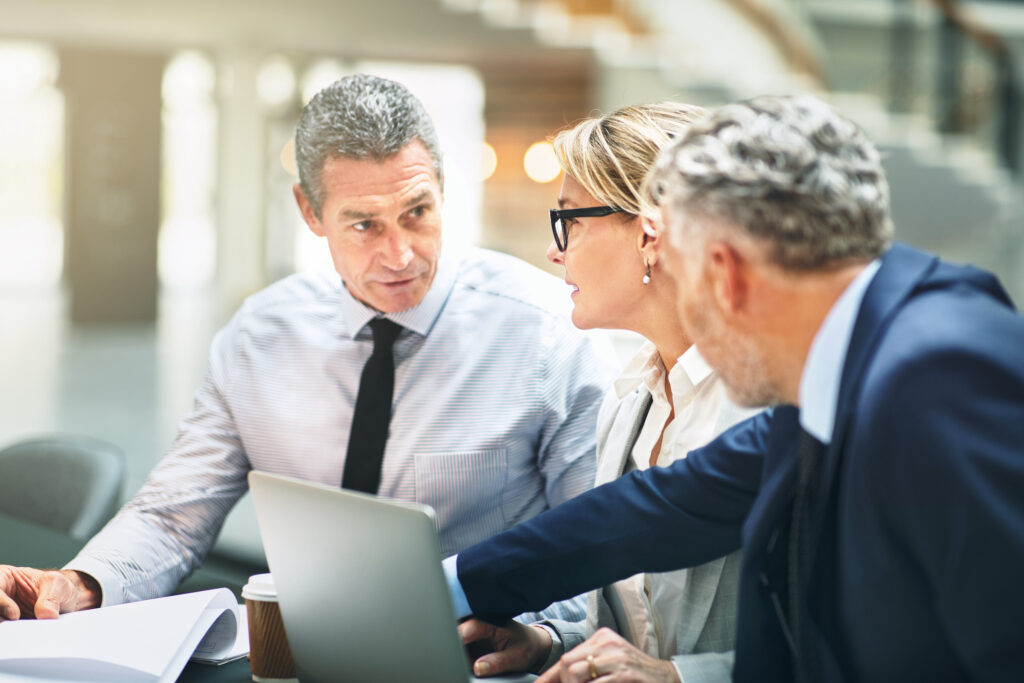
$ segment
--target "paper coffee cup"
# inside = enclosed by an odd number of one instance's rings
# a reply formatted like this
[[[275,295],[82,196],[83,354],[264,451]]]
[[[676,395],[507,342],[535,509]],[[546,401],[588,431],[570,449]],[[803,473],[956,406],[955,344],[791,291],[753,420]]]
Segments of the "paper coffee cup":
[[[276,588],[271,574],[258,574],[250,577],[248,583],[242,588],[242,595],[246,605],[250,647],[249,657],[253,680],[262,683],[298,683],[291,652],[286,636],[277,600]]]

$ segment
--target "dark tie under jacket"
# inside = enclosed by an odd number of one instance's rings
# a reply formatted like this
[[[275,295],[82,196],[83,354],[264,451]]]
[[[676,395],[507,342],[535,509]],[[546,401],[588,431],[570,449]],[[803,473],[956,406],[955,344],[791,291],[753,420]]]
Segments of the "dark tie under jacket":
[[[374,318],[369,324],[373,333],[374,348],[362,371],[351,428],[342,484],[344,488],[375,494],[379,486],[383,456],[387,439],[392,405],[394,382],[394,367],[393,344],[403,327],[385,318]]]
[[[801,428],[798,444],[799,472],[796,493],[793,504],[788,547],[788,590],[789,596],[788,617],[794,653],[794,670],[796,682],[811,683],[815,668],[814,651],[807,639],[806,623],[808,612],[804,607],[810,570],[812,534],[811,515],[817,494],[820,467],[825,451],[824,445],[809,433]]]

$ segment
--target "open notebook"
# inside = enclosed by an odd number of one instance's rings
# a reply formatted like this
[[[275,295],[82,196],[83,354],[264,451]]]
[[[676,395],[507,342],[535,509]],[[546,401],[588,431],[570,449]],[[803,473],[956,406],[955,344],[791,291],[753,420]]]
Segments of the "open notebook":
[[[229,590],[221,588],[61,615],[57,620],[23,620],[0,623],[0,682],[31,677],[33,681],[156,682],[175,681],[190,658],[210,663],[221,663],[242,657],[248,652],[247,626],[244,611]]]

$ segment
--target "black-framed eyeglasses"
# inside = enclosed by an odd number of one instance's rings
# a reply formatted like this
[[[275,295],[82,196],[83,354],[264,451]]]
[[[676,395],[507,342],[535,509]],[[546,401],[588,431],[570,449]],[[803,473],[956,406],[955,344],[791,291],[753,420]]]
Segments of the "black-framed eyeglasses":
[[[600,217],[623,211],[619,208],[610,206],[591,207],[570,209],[550,209],[549,212],[552,231],[557,248],[564,253],[568,243],[568,230],[564,219],[569,219],[583,217]]]

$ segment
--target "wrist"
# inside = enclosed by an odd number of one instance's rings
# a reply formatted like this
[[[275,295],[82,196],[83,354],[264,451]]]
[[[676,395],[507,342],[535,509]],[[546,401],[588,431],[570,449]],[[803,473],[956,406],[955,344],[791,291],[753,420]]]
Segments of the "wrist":
[[[528,624],[530,634],[531,648],[534,654],[529,665],[528,670],[533,673],[539,673],[544,669],[551,652],[553,643],[552,628],[539,624]]]
[[[682,675],[680,671],[672,660],[661,660],[664,666],[665,672],[665,679],[666,683],[684,683]]]
[[[96,579],[90,575],[76,570],[61,570],[61,573],[65,575],[75,588],[77,596],[75,610],[89,609],[97,607],[102,603],[102,590]]]

